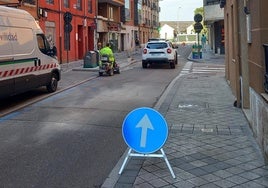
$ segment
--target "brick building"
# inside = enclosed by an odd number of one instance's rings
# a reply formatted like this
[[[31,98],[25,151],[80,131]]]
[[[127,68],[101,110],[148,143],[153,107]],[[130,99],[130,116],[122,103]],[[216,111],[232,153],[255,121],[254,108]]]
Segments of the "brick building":
[[[122,10],[124,10],[124,0],[99,0],[98,2],[98,6],[97,27],[97,38],[98,42],[100,42],[104,45],[108,42],[110,43],[113,51],[116,52],[120,49],[120,43],[121,39],[120,35],[122,30],[121,19]]]
[[[83,59],[85,53],[90,50],[97,50],[97,43],[100,42],[103,44],[109,42],[111,43],[114,52],[127,50],[130,51],[135,49],[135,41],[137,38],[144,44],[150,37],[158,37],[159,35],[157,30],[159,26],[159,0],[58,0],[60,1],[52,0],[0,0],[0,5],[11,6],[11,7],[23,9],[31,13],[39,23],[50,43],[56,46],[58,51],[58,58],[61,63],[65,63],[71,61]],[[68,19],[71,23],[67,25],[65,17],[67,12]]]
[[[60,1],[52,0],[41,1],[35,0],[24,0],[20,1],[14,0],[0,0],[0,5],[10,6],[11,7],[23,9],[31,13],[38,22],[48,39],[51,45],[55,45],[57,48],[59,61],[62,63],[75,60],[82,59],[87,50],[94,50],[96,30],[95,18],[96,12],[96,1],[90,0],[83,1],[81,0],[64,0]],[[67,11],[72,15],[70,21],[71,27],[67,28],[70,30],[69,37],[66,37],[66,30],[65,26],[64,15]]]
[[[61,1],[47,0],[45,1],[41,1],[37,4],[39,24],[44,31],[50,43],[56,45],[58,49],[58,57],[61,62],[71,61],[79,59],[83,59],[85,53],[89,50],[94,50],[95,40],[95,31],[96,25],[95,21],[96,9],[96,1],[90,0],[83,1],[81,0],[65,0]],[[72,15],[70,23],[72,27],[66,29],[66,22],[64,16],[67,11]],[[69,38],[66,34],[68,29],[69,29]],[[70,41],[70,45],[68,47],[68,41]]]
[[[249,121],[255,137],[268,160],[268,88],[265,91],[265,86],[268,87],[268,62],[266,63],[263,45],[268,43],[268,21],[267,23],[268,16],[267,12],[268,2],[267,0],[221,0],[221,6],[224,7],[224,21],[226,37],[225,42],[226,54],[225,58],[226,64],[226,78],[229,82],[233,92],[237,99],[235,105],[240,107],[241,106]]]

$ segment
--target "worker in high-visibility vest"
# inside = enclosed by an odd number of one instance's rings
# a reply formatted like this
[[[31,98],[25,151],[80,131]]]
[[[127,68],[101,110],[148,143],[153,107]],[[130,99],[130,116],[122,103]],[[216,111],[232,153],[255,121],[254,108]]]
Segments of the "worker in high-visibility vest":
[[[101,56],[104,55],[108,55],[110,63],[111,61],[113,66],[114,66],[115,60],[113,52],[111,48],[110,49],[110,45],[108,42],[105,47],[104,47],[100,50],[100,54]]]

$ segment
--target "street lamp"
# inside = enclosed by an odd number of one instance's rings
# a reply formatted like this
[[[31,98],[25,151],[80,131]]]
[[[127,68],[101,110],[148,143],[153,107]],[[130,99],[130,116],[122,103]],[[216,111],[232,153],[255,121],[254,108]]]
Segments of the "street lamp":
[[[177,41],[179,44],[179,36],[180,32],[179,25],[179,14],[181,7],[178,7],[178,16],[177,29]]]

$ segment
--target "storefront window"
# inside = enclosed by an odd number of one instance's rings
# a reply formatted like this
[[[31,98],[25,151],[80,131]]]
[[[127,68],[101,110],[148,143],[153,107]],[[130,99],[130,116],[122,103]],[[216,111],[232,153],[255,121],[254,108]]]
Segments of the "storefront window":
[[[109,42],[111,46],[112,51],[114,52],[118,52],[118,34],[116,33],[109,33]]]

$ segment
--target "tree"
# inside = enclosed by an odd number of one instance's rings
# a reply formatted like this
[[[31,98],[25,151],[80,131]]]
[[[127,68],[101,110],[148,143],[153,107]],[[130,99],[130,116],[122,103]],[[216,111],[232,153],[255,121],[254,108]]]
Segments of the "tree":
[[[204,16],[204,11],[203,7],[199,7],[201,8],[196,8],[194,11],[195,16],[197,14],[202,14],[200,15]]]

